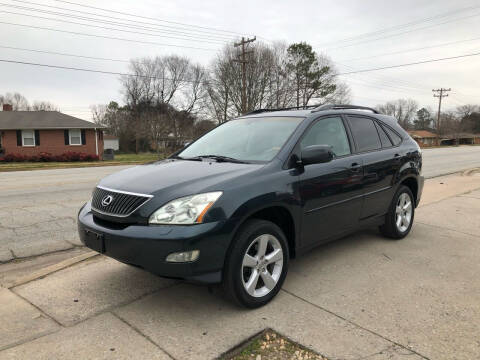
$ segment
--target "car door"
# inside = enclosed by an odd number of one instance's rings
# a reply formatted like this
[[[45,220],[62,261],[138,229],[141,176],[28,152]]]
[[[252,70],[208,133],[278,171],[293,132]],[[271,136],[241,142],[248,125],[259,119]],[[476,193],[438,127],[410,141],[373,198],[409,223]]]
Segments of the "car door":
[[[318,145],[329,145],[335,155],[331,162],[306,165],[300,175],[299,192],[303,208],[303,217],[301,233],[301,246],[305,248],[327,241],[331,238],[346,232],[357,225],[362,203],[362,193],[363,169],[361,157],[354,154],[353,145],[349,138],[348,131],[341,116],[328,116],[316,120],[306,131],[297,145],[299,154],[305,146]]]
[[[385,214],[387,211],[393,196],[393,180],[400,164],[401,156],[398,147],[394,147],[392,142],[381,125],[377,121],[377,120],[367,116],[348,115],[348,122],[356,147],[358,154],[362,155],[364,168],[363,191],[364,199],[360,219],[364,220]]]

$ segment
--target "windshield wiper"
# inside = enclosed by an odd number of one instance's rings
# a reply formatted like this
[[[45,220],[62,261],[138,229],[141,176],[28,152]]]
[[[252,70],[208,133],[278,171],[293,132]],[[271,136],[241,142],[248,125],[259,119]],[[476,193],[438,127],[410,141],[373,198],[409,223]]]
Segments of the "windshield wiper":
[[[218,155],[200,155],[198,156],[187,158],[183,158],[181,159],[187,160],[200,161],[205,158],[213,159],[217,161],[218,162],[222,162],[241,163],[248,163],[245,161],[226,156]]]

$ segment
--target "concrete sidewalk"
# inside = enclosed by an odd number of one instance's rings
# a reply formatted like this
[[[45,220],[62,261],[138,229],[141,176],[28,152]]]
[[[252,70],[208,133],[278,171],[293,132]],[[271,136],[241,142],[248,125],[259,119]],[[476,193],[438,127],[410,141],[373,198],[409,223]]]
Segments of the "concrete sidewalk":
[[[317,248],[308,255],[292,262],[283,290],[271,304],[253,311],[239,309],[226,300],[220,288],[216,286],[211,294],[206,288],[163,279],[104,257],[98,256],[32,281],[0,291],[0,359],[208,359],[217,357],[265,328],[271,328],[331,359],[475,359],[480,352],[480,240],[480,177],[447,176],[430,180],[426,185],[424,202],[416,211],[416,222],[411,234],[401,242],[383,239],[375,230],[363,232]]]

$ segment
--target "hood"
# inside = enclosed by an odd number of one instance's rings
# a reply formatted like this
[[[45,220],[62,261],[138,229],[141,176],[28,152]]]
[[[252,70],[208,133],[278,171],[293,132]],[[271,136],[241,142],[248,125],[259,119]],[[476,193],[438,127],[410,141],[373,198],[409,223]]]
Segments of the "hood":
[[[207,161],[169,160],[137,166],[123,170],[108,176],[101,180],[99,185],[116,190],[138,193],[157,195],[164,194],[172,198],[208,191],[223,190],[222,188],[214,187],[226,181],[237,178],[242,175],[248,174],[263,167],[263,164],[244,164],[223,162]]]

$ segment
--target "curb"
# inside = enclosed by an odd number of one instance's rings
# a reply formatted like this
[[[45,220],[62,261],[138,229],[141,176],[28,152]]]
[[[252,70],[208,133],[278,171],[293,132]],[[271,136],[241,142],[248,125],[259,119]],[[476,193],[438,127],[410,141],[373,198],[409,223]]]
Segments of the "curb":
[[[62,261],[58,263],[51,265],[41,269],[37,270],[30,274],[18,279],[13,282],[6,285],[5,288],[10,289],[22,285],[46,276],[53,273],[83,261],[100,255],[100,254],[94,251],[92,251]]]

